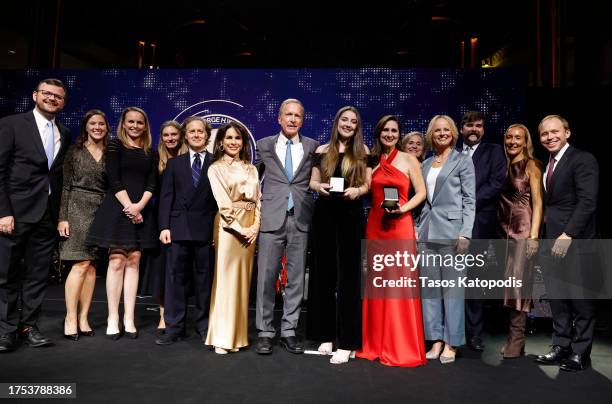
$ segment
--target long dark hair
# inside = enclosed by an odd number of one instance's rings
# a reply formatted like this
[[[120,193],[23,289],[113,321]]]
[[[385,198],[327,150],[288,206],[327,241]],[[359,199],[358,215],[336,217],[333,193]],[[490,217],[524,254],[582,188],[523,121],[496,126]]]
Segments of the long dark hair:
[[[343,177],[347,179],[350,185],[358,187],[364,184],[366,176],[366,158],[367,156],[363,139],[362,122],[359,112],[355,107],[349,106],[345,106],[338,111],[333,122],[328,148],[321,161],[321,176],[323,181],[327,181],[333,176],[339,157],[339,143],[340,143],[338,131],[339,121],[342,114],[347,111],[351,111],[355,113],[358,123],[354,134],[349,140],[345,149],[341,170]]]
[[[248,132],[244,126],[236,122],[232,121],[224,125],[217,130],[213,153],[213,162],[218,160],[224,155],[224,151],[221,147],[226,134],[229,129],[232,128],[241,136],[243,144],[238,156],[244,163],[250,163],[251,159],[251,151]]]
[[[105,113],[98,109],[91,109],[85,113],[85,115],[81,122],[79,136],[77,140],[78,145],[83,146],[88,139],[87,126],[88,121],[94,116],[97,115],[101,116],[104,120],[106,125],[107,131],[103,141],[104,148],[108,144],[109,136],[110,138],[111,128],[108,119]]]
[[[398,140],[395,145],[395,148],[401,151],[401,124],[397,116],[391,115],[385,115],[379,120],[374,129],[373,138],[373,146],[371,152],[371,159],[377,163],[380,161],[380,157],[384,149],[381,141],[380,140],[380,136],[385,126],[389,121],[393,121],[397,123],[398,127]]]

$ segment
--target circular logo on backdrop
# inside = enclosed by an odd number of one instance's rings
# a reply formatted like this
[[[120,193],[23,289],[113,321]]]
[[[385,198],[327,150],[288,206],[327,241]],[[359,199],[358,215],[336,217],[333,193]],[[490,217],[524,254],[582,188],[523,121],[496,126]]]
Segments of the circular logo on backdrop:
[[[249,127],[244,122],[237,118],[237,116],[244,116],[244,106],[238,103],[228,100],[205,100],[196,103],[188,107],[179,113],[174,119],[180,123],[185,119],[191,116],[197,116],[201,117],[211,124],[212,130],[207,148],[208,152],[212,153],[214,146],[218,128],[230,122],[235,122],[241,124],[246,130],[248,134],[248,140],[251,153],[251,163],[253,163],[255,158],[255,139]]]

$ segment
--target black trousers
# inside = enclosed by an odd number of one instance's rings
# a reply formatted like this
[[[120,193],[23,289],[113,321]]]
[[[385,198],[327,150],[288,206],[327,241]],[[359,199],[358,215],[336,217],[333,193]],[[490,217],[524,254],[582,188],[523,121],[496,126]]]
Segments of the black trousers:
[[[323,342],[337,342],[338,349],[355,350],[361,347],[361,241],[364,235],[364,219],[361,201],[328,201],[320,197],[315,206],[312,233],[312,265],[309,272],[307,334],[307,338]]]
[[[553,334],[552,343],[570,349],[575,353],[583,355],[590,355],[593,339],[595,324],[595,307],[592,295],[594,274],[597,269],[596,258],[595,254],[580,254],[571,246],[564,260],[556,260],[546,256],[540,259],[545,271],[544,276],[548,299],[550,304],[553,320]]]
[[[45,294],[52,252],[58,238],[56,227],[51,218],[48,207],[40,221],[36,223],[29,223],[15,222],[15,228],[12,235],[0,234],[0,335],[16,331],[19,327],[36,326]],[[20,314],[17,307],[17,302],[20,294],[22,299],[22,309]]]
[[[561,346],[565,348],[570,348],[572,352],[582,355],[590,355],[593,339],[595,325],[594,306],[593,301],[588,299],[551,299],[549,301],[553,318],[553,333],[552,344]]]
[[[207,335],[213,271],[214,266],[212,265],[213,251],[209,243],[182,241],[172,243],[167,251],[166,258],[165,293],[164,300],[164,318],[166,325],[166,333],[175,334],[184,334],[186,325],[187,306],[191,289],[194,292],[195,300],[194,321],[197,332],[203,337]]]

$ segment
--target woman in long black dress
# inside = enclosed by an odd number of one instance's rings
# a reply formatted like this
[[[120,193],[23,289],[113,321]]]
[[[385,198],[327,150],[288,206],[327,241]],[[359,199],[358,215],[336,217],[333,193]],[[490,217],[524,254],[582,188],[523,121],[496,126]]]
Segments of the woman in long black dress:
[[[107,189],[105,166],[103,153],[107,143],[110,127],[106,116],[102,111],[94,109],[86,113],[82,121],[78,142],[69,149],[64,160],[63,173],[63,186],[58,226],[58,231],[63,240],[60,245],[60,260],[73,263],[65,284],[66,315],[64,325],[64,337],[76,341],[80,335],[93,336],[94,332],[87,320],[96,280],[96,261],[99,257],[99,249],[86,246],[84,242],[88,231]],[[79,302],[82,310],[78,313]]]
[[[318,147],[314,156],[310,187],[319,194],[313,214],[312,234],[313,246],[313,263],[309,276],[308,311],[307,334],[309,339],[320,341],[319,352],[330,355],[335,342],[338,347],[330,361],[333,365],[347,362],[352,352],[361,347],[361,287],[360,283],[361,265],[361,240],[364,236],[365,220],[361,197],[368,193],[371,174],[366,162],[369,151],[363,141],[362,124],[358,111],[353,107],[348,106],[340,109],[335,116],[329,143]],[[332,180],[344,182],[344,189],[341,193],[329,188]]]
[[[123,324],[126,336],[135,339],[138,335],[134,322],[134,313],[139,274],[139,264],[142,250],[158,247],[156,217],[149,202],[155,190],[157,178],[157,156],[151,149],[152,140],[148,118],[142,109],[135,107],[128,107],[122,113],[118,130],[118,138],[109,142],[106,153],[106,167],[109,184],[109,190],[96,215],[86,243],[109,249],[109,262],[106,283],[109,313],[106,334],[110,339],[118,339],[121,335],[119,320],[119,306],[123,289],[124,309]]]
[[[151,250],[150,254],[147,255],[141,283],[141,293],[152,295],[153,299],[159,304],[160,310],[160,318],[157,330],[157,334],[161,334],[165,331],[164,312],[164,296],[166,248],[162,245],[159,249]],[[183,154],[187,152],[188,148],[184,141],[184,134],[181,128],[181,124],[173,120],[168,120],[161,125],[158,145],[157,149],[159,158],[158,167],[159,176],[158,179],[157,191],[161,190],[161,183],[166,166],[169,159]],[[154,210],[157,211],[158,206],[159,192],[156,192],[154,200]]]

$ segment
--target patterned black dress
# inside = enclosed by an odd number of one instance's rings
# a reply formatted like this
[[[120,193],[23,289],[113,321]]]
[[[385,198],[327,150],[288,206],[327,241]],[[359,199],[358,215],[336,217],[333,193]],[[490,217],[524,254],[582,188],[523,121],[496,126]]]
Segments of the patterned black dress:
[[[63,169],[63,185],[59,217],[59,221],[68,221],[70,237],[60,242],[60,259],[64,261],[74,261],[95,260],[99,258],[98,248],[85,245],[85,239],[99,207],[105,195],[107,187],[107,178],[105,168],[105,160],[104,156],[97,162],[86,147],[77,144],[70,147],[65,157]]]

